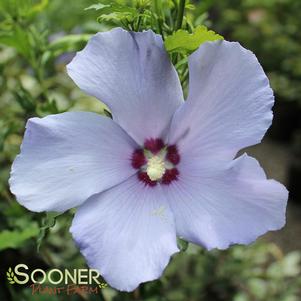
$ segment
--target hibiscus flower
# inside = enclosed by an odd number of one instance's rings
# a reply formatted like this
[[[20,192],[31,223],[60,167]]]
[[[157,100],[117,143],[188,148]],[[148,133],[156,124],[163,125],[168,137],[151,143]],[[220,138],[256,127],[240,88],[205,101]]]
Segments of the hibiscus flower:
[[[55,211],[62,212],[78,206],[70,231],[90,267],[97,269],[111,286],[120,290],[131,291],[141,283],[160,277],[171,256],[178,251],[177,236],[208,249],[216,248],[224,249],[235,243],[248,244],[267,231],[281,228],[285,222],[285,211],[288,194],[284,186],[273,180],[269,180],[256,160],[246,155],[236,157],[238,150],[259,143],[272,121],[273,94],[266,76],[255,55],[235,42],[220,41],[203,43],[189,58],[189,94],[185,103],[177,72],[169,60],[160,36],[151,31],[131,32],[118,28],[107,32],[96,34],[67,66],[68,74],[82,90],[104,102],[111,110],[113,119],[89,112],[70,112],[28,120],[21,151],[12,165],[10,186],[19,203],[33,211]]]

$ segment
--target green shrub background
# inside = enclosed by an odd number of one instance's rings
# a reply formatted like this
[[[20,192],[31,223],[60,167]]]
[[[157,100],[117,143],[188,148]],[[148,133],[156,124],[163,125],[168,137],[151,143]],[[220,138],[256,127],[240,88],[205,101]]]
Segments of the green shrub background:
[[[187,18],[197,24],[204,24],[229,40],[236,40],[256,54],[268,75],[276,95],[275,122],[262,146],[249,150],[259,157],[262,165],[268,168],[268,174],[291,186],[294,193],[288,209],[288,223],[284,230],[264,237],[250,246],[236,246],[224,251],[216,250],[209,252],[190,244],[187,249],[174,257],[160,280],[145,284],[133,293],[120,293],[110,288],[103,289],[100,295],[51,296],[41,295],[32,296],[29,287],[8,283],[5,271],[19,263],[25,263],[32,268],[85,268],[85,262],[76,247],[68,231],[74,211],[58,216],[32,213],[19,205],[9,190],[7,183],[11,164],[19,150],[26,120],[33,116],[41,116],[73,110],[86,110],[105,114],[104,105],[81,92],[66,75],[65,65],[72,57],[72,53],[82,48],[91,34],[108,29],[116,25],[111,21],[97,23],[97,11],[84,9],[96,2],[87,0],[65,1],[0,0],[0,300],[6,301],[39,300],[87,300],[204,301],[301,301],[301,258],[300,245],[301,225],[300,188],[293,183],[300,183],[300,157],[301,57],[301,0],[257,0],[191,1],[195,8],[187,8]]]

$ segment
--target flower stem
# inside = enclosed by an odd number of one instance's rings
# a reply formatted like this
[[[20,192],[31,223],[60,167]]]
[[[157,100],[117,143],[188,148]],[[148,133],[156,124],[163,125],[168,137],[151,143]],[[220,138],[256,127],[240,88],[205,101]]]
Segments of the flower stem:
[[[163,19],[162,4],[160,0],[154,0],[154,10],[157,16],[157,24],[158,30],[164,41],[163,23],[164,20]]]
[[[184,15],[185,5],[185,0],[180,0],[178,11],[177,22],[176,21],[176,26],[175,30],[181,29]]]
[[[141,298],[140,289],[139,287],[137,288],[133,291],[133,296],[134,300],[139,300]]]

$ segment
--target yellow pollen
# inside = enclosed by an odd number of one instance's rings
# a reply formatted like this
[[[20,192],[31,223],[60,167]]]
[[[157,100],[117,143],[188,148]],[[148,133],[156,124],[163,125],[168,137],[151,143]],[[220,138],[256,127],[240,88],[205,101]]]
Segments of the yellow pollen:
[[[166,169],[165,168],[164,159],[159,156],[154,156],[150,158],[149,157],[147,164],[146,170],[147,174],[152,181],[155,181],[161,179],[164,174]]]

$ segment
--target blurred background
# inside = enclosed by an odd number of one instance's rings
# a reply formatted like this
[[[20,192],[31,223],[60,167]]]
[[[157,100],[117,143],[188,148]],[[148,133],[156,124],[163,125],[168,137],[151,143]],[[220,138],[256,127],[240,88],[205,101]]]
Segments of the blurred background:
[[[268,75],[276,97],[273,125],[261,144],[246,150],[258,159],[270,177],[278,180],[286,185],[290,192],[286,226],[280,231],[269,233],[250,246],[235,246],[225,251],[206,251],[191,244],[172,259],[164,275],[160,280],[145,284],[133,293],[120,293],[110,288],[103,289],[100,295],[49,296],[45,295],[31,296],[31,290],[21,285],[10,285],[5,278],[7,269],[19,263],[26,263],[31,269],[38,267],[46,270],[52,268],[85,268],[85,263],[75,246],[68,230],[72,219],[73,211],[57,217],[29,212],[18,204],[9,190],[7,181],[11,164],[18,153],[26,120],[33,116],[41,116],[73,110],[86,110],[105,114],[104,107],[100,102],[82,93],[66,75],[65,65],[71,60],[75,52],[83,47],[92,33],[110,29],[114,24],[110,19],[97,23],[98,11],[84,9],[98,1],[82,0],[71,1],[51,0],[0,0],[0,300],[6,301],[37,300],[131,300],[164,301],[301,301],[301,126],[301,0],[208,0],[187,2],[187,19],[196,24],[202,24],[222,35],[228,40],[235,40],[254,52]],[[169,1],[171,6],[177,1]]]

